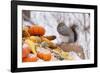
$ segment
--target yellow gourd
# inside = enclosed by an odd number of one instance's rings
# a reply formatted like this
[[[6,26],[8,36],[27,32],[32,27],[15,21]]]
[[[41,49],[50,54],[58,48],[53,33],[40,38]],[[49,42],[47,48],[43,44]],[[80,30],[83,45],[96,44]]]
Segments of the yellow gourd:
[[[69,53],[67,52],[62,51],[60,54],[61,57],[65,59],[69,56]]]
[[[75,59],[71,56],[67,56],[66,59],[67,60],[73,60]]]
[[[36,52],[36,48],[35,43],[33,43],[30,39],[26,39],[25,41],[29,46],[32,52],[32,53],[37,54]]]
[[[52,42],[46,38],[42,36],[41,38],[42,42],[46,42],[48,45],[48,47],[54,49],[58,47]]]
[[[41,42],[41,38],[37,36],[30,36],[30,40],[35,43],[40,43]]]

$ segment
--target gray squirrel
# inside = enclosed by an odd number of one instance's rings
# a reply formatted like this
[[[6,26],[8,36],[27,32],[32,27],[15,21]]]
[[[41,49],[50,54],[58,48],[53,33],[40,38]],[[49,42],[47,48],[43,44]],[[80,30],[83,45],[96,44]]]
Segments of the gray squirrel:
[[[72,25],[71,27],[67,27],[65,24],[65,23],[62,22],[58,24],[57,29],[58,33],[63,36],[65,37],[69,37],[68,43],[72,43],[77,41],[77,34],[76,29],[77,25]]]

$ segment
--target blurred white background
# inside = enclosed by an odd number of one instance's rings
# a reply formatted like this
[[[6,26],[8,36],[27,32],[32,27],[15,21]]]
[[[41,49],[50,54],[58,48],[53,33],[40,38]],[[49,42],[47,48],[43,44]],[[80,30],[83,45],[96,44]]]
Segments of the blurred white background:
[[[10,44],[11,46],[10,41],[11,41],[10,37],[11,33],[10,28],[11,30],[11,25],[10,21],[11,23],[11,19],[10,16],[11,18],[10,7],[10,0],[0,0],[0,34],[1,32],[0,39],[0,73],[9,73],[10,71],[10,59],[11,51]],[[98,13],[100,13],[100,0],[30,0],[33,1],[42,1],[51,2],[66,3],[83,4],[98,5]],[[96,73],[100,73],[100,66],[98,68],[91,68],[77,69],[62,70],[49,71],[45,71],[33,72],[36,73],[49,73],[56,72],[61,73],[63,72],[66,73],[64,72],[69,73],[75,73],[73,72],[77,73],[81,73],[79,72],[84,73],[88,73],[86,72],[90,73],[94,72]],[[99,57],[100,55],[100,52],[99,54],[100,48],[99,50],[100,46],[98,46],[98,55]],[[98,23],[98,29],[100,26],[100,20]],[[98,60],[99,64],[100,65],[100,56],[99,58]],[[100,19],[100,14],[98,14],[98,19]],[[99,37],[100,37],[100,33],[98,33],[98,36]],[[98,44],[100,40],[100,39],[98,38]],[[100,29],[97,30],[100,31]],[[29,73],[28,71],[27,73]]]

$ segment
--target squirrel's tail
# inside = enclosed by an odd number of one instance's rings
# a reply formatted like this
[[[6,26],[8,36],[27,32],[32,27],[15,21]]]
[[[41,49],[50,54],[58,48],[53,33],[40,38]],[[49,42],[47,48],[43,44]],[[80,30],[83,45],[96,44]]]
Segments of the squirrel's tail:
[[[72,25],[71,28],[74,33],[74,42],[76,42],[78,37],[76,30],[77,25]]]

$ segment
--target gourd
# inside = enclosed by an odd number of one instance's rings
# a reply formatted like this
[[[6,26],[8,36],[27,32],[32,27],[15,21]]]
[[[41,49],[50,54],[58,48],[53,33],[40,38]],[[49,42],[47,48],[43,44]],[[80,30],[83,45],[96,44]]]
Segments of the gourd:
[[[37,54],[36,49],[35,43],[33,43],[30,39],[26,39],[25,41],[29,46],[32,52],[32,53]]]
[[[29,56],[22,59],[23,62],[36,62],[38,59],[39,58],[35,55],[31,54]]]
[[[41,43],[41,47],[45,48],[49,47],[48,43],[44,41]]]
[[[50,61],[51,59],[51,54],[49,53],[42,53],[38,52],[37,55],[39,58],[44,60],[45,61]]]
[[[69,55],[69,53],[67,52],[62,51],[60,55],[62,58],[67,59],[68,59]]]
[[[69,52],[66,52],[61,49],[62,48],[57,47],[56,49],[53,49],[54,52],[60,55],[61,58],[68,60],[73,60],[73,57],[69,55]]]
[[[42,42],[46,42],[48,45],[48,47],[53,49],[57,48],[57,46],[49,40],[43,36],[41,36]]]
[[[51,36],[44,36],[44,38],[46,38],[51,41],[51,40],[55,40],[56,38],[57,37],[53,35]]]
[[[28,31],[30,34],[31,35],[39,36],[43,36],[45,34],[45,30],[42,26],[36,25],[32,25],[29,29]]]
[[[29,32],[28,31],[29,27],[25,26],[27,27],[23,27],[22,32],[22,37],[24,37],[25,38],[30,36]]]
[[[28,46],[28,45],[24,43],[23,45],[22,52],[22,58],[23,58],[29,55],[31,51]]]
[[[36,43],[40,43],[41,42],[41,38],[37,36],[31,36],[29,37],[32,42]]]
[[[46,61],[50,61],[52,56],[51,55],[50,51],[49,51],[46,49],[40,48],[37,53],[37,57],[38,57],[43,60]]]
[[[22,51],[22,57],[26,57],[30,52],[30,50],[26,48],[23,48]]]
[[[75,60],[74,57],[73,57],[69,55],[66,57],[66,60]]]

